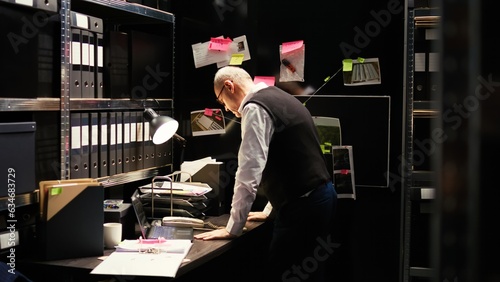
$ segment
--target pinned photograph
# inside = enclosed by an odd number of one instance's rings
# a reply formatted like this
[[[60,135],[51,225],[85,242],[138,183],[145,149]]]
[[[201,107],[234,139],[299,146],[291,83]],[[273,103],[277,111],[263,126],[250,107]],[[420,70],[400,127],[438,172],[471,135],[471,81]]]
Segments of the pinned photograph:
[[[211,135],[216,134],[221,134],[225,133],[225,123],[223,113],[220,109],[204,109],[206,110],[191,111],[191,123],[192,135],[195,136]]]

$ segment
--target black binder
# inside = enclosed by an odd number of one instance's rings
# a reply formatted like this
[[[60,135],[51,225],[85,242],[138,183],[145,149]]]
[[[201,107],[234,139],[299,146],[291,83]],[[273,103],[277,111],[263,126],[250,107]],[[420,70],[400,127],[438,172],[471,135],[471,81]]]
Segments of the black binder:
[[[116,165],[117,161],[116,148],[116,114],[113,112],[109,112],[108,114],[109,128],[108,150],[109,170],[109,176],[115,175],[116,173]]]
[[[97,65],[96,72],[96,98],[103,98],[104,76],[103,78],[104,68],[104,43],[103,34],[101,33],[97,33],[96,36],[97,49],[96,54],[96,67]]]
[[[81,114],[74,112],[70,114],[70,125],[71,129],[70,134],[70,178],[73,179],[82,178],[83,174],[82,159],[81,136]]]
[[[93,16],[89,16],[89,24],[91,32],[89,37],[90,51],[89,53],[90,57],[90,70],[92,77],[91,76],[92,97],[98,98],[102,98],[102,91],[103,83],[102,85],[103,61],[103,30],[104,28],[102,19]]]
[[[95,98],[96,96],[96,88],[95,84],[96,84],[97,71],[95,66],[96,64],[96,60],[95,55],[97,50],[96,43],[96,37],[94,33],[93,32],[89,32],[89,41],[88,39],[89,44],[88,48],[89,48],[88,54],[89,74],[89,80],[88,93],[87,91],[88,98]]]
[[[92,98],[91,93],[90,85],[91,79],[90,68],[89,45],[90,31],[81,29],[81,34],[81,69],[81,83],[82,81],[81,90],[82,91],[81,98]]]
[[[99,140],[99,130],[100,126],[99,121],[99,114],[96,112],[91,112],[90,115],[90,130],[89,159],[90,157],[89,164],[89,172],[90,178],[94,179],[99,177],[99,145],[100,147]]]
[[[123,139],[124,141],[123,134],[123,113],[121,112],[116,112],[116,165],[116,173],[118,174],[123,173]]]
[[[89,157],[90,149],[90,137],[91,139],[89,125],[90,125],[89,114],[87,113],[81,113],[81,155],[82,159],[81,160],[81,167],[80,178],[90,178],[90,155]]]
[[[130,149],[129,153],[130,159],[130,165],[129,167],[130,171],[134,171],[138,169],[138,167],[137,163],[138,163],[137,159],[139,155],[138,147],[137,142],[138,144],[137,137],[137,117],[136,112],[132,111],[128,113],[130,113]]]
[[[81,55],[81,29],[71,27],[71,54],[70,77],[70,98],[82,98],[82,82],[81,71],[82,67],[81,60],[82,60]]]
[[[125,173],[131,171],[131,138],[131,114],[129,111],[125,111],[124,113],[123,111],[123,172]]]
[[[109,138],[108,127],[108,112],[100,112],[99,115],[99,130],[100,128],[99,137],[99,162],[100,160],[99,167],[99,177],[109,176],[109,172],[108,168],[109,164],[108,147]]]
[[[137,160],[136,165],[136,169],[141,169],[145,168],[144,149],[144,142],[145,138],[144,125],[144,121],[143,112],[135,112],[136,124],[136,144],[135,148],[137,157],[136,160]]]
[[[154,166],[155,164],[155,145],[152,141],[152,140],[149,128],[150,127],[149,122],[148,122],[143,118],[144,122],[143,123],[143,133],[144,131],[143,137],[144,163],[144,168],[150,168]]]

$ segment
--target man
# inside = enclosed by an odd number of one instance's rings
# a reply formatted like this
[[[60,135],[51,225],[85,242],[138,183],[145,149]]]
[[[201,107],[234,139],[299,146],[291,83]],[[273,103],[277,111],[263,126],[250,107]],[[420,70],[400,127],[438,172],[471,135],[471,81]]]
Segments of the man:
[[[205,240],[234,238],[240,235],[247,220],[264,220],[270,215],[274,221],[272,238],[269,249],[269,270],[273,271],[272,281],[312,281],[313,276],[321,278],[321,265],[330,253],[317,249],[329,239],[337,198],[322,153],[316,129],[309,111],[292,95],[276,87],[267,87],[264,83],[254,84],[250,75],[242,68],[231,66],[220,68],[214,79],[214,89],[217,101],[241,119],[241,131],[242,139],[238,155],[238,166],[229,220],[225,228],[196,235],[195,238]],[[263,212],[250,212],[258,188],[262,189],[269,202]]]

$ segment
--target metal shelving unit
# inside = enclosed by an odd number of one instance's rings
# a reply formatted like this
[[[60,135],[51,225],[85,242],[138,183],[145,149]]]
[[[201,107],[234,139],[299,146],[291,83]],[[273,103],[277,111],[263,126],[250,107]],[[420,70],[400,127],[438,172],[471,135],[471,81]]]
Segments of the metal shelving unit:
[[[400,281],[431,281],[435,274],[430,264],[430,258],[428,252],[431,246],[429,229],[430,225],[429,215],[433,212],[433,200],[435,196],[435,173],[429,168],[422,169],[416,161],[417,157],[424,155],[415,144],[419,141],[416,137],[416,127],[421,126],[422,122],[428,124],[430,134],[432,119],[438,116],[438,106],[431,99],[421,100],[416,98],[415,71],[417,60],[422,59],[416,57],[416,35],[417,29],[429,29],[436,28],[439,20],[438,10],[434,8],[414,8],[414,1],[405,1],[405,62],[403,124],[402,193],[401,208],[402,212],[401,221],[401,227]],[[415,249],[417,245],[421,256],[416,260]],[[426,158],[431,158],[428,151]],[[430,239],[426,240],[425,236]]]
[[[52,14],[59,14],[58,23],[60,32],[53,37],[60,40],[54,40],[54,57],[60,48],[59,58],[60,66],[60,81],[54,81],[54,85],[60,82],[60,97],[46,97],[18,98],[17,93],[4,93],[0,98],[0,112],[22,113],[21,112],[49,113],[58,115],[60,119],[53,122],[60,122],[59,140],[60,148],[60,159],[54,161],[60,163],[60,179],[70,179],[70,133],[71,129],[70,118],[71,112],[135,110],[139,111],[147,107],[170,110],[173,114],[174,107],[173,102],[174,94],[173,83],[171,93],[166,93],[165,98],[149,98],[141,100],[127,99],[75,99],[70,96],[71,37],[70,16],[72,11],[88,14],[103,19],[105,25],[116,27],[126,25],[129,29],[159,26],[158,30],[165,30],[166,37],[171,39],[172,57],[171,77],[173,82],[173,74],[175,16],[170,13],[141,5],[124,1],[110,0],[61,0],[57,10],[53,8]],[[172,170],[172,164],[166,164],[160,167],[150,167],[120,174],[103,177],[97,179],[105,186],[112,186],[150,178],[161,172]],[[35,192],[17,196],[16,201],[19,206],[28,205],[38,202],[37,187],[34,187]],[[7,199],[0,198],[0,211],[5,206]],[[11,1],[0,1],[0,5],[7,5],[16,8],[13,3],[1,3]],[[56,5],[56,1],[51,0],[47,2]],[[27,9],[20,4],[20,9]]]

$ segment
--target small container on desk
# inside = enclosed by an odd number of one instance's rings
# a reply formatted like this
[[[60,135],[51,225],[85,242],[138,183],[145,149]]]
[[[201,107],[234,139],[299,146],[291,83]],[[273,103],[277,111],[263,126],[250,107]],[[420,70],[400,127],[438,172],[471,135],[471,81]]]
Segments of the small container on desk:
[[[104,222],[114,222],[121,223],[123,228],[122,232],[123,236],[123,239],[136,239],[137,237],[135,233],[135,225],[136,219],[130,203],[121,203],[115,206],[106,204],[106,199],[104,206]]]

